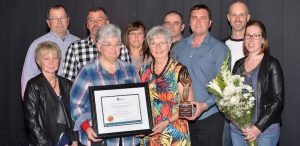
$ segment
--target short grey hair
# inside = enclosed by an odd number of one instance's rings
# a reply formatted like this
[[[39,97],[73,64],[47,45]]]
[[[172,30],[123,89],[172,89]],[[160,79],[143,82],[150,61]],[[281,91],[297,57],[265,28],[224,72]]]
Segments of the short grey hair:
[[[161,26],[155,26],[151,28],[148,32],[146,36],[146,37],[148,44],[150,44],[152,39],[154,38],[152,37],[159,35],[163,35],[165,38],[167,42],[171,43],[172,37],[171,31],[170,30],[165,28]]]
[[[97,32],[96,37],[96,41],[101,43],[102,42],[108,37],[117,37],[120,42],[121,42],[121,32],[120,28],[115,25],[111,24],[107,24],[109,25],[102,26]]]

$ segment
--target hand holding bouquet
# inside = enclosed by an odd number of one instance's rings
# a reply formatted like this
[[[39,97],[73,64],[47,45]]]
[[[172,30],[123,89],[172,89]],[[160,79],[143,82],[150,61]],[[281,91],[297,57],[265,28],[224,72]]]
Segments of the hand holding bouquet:
[[[251,126],[252,122],[252,116],[254,111],[255,103],[255,99],[253,95],[253,90],[251,86],[247,85],[244,81],[244,77],[237,75],[232,75],[228,68],[228,63],[230,55],[227,54],[226,58],[221,67],[220,73],[216,77],[216,78],[209,82],[208,87],[208,92],[215,95],[217,97],[216,104],[221,112],[225,115],[226,118],[242,129],[245,129]],[[257,146],[256,141],[248,141],[248,146]]]

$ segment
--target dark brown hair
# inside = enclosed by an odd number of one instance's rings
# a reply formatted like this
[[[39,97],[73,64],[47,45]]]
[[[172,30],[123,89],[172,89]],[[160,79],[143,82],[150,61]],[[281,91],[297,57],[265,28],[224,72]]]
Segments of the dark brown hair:
[[[147,44],[145,36],[146,36],[146,34],[145,25],[141,22],[143,21],[135,21],[130,23],[127,26],[125,30],[124,37],[124,42],[125,46],[129,49],[129,53],[132,53],[130,52],[129,39],[129,35],[131,31],[135,31],[141,28],[144,34],[144,38],[145,38],[143,42],[142,47],[140,54],[142,54],[142,57],[144,61],[145,57],[149,57],[150,55],[150,51]]]
[[[106,17],[106,19],[108,19],[108,15],[106,11],[103,7],[91,7],[93,8],[89,9],[87,16],[90,12],[95,12],[102,11]]]
[[[264,54],[268,53],[269,46],[267,38],[266,30],[265,26],[262,22],[255,20],[251,20],[253,21],[249,21],[246,26],[245,29],[245,31],[248,27],[252,26],[256,26],[260,28],[263,41],[262,45],[261,46],[261,52],[259,53],[266,53]],[[245,44],[245,42],[243,46],[244,50],[244,54],[247,55],[249,54],[249,52],[246,47]]]
[[[170,11],[165,14],[164,19],[167,15],[171,14],[175,14],[179,16],[181,21],[181,24],[184,24],[184,20],[182,14],[178,12],[173,10],[174,11]]]
[[[190,14],[189,17],[190,17],[193,10],[198,10],[203,9],[207,11],[208,12],[209,20],[212,20],[211,11],[207,6],[203,4],[201,4],[193,6],[190,10]]]

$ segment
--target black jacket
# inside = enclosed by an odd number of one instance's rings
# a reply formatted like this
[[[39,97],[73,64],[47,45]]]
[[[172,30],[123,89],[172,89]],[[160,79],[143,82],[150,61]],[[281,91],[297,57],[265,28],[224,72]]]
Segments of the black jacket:
[[[273,57],[269,55],[265,54],[261,62],[258,74],[257,81],[257,87],[258,91],[261,91],[256,98],[258,98],[261,100],[260,105],[258,105],[261,112],[259,113],[258,118],[258,119],[254,125],[262,132],[272,124],[275,123],[280,123],[281,121],[281,112],[283,107],[284,99],[284,83],[283,74],[279,61]],[[237,69],[244,65],[245,60],[246,56],[237,61],[234,66],[233,73],[234,75],[237,71]]]
[[[72,139],[71,132],[72,134],[73,123],[71,119],[69,110],[70,104],[70,91],[72,83],[68,79],[58,76],[58,81],[60,89],[61,101],[59,99],[56,95],[55,92],[43,74],[42,73],[28,81],[24,95],[24,99],[25,117],[26,121],[29,131],[29,138],[31,142],[34,146],[53,146],[57,144],[59,137],[62,132],[66,132],[68,136]]]

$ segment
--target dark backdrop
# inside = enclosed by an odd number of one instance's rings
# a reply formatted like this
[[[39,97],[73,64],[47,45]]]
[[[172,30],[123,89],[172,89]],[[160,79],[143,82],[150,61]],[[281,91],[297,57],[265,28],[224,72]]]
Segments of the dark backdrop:
[[[28,47],[33,40],[47,32],[47,26],[45,20],[48,7],[57,3],[65,5],[69,11],[70,17],[70,25],[69,29],[71,33],[81,38],[85,38],[87,35],[85,20],[88,9],[94,6],[102,6],[107,9],[111,23],[117,24],[124,30],[127,23],[136,20],[142,20],[148,29],[153,26],[162,24],[163,20],[163,15],[170,10],[176,10],[182,13],[187,27],[184,33],[185,37],[189,34],[188,21],[189,10],[193,5],[203,3],[209,6],[212,10],[213,24],[211,31],[214,36],[221,39],[229,35],[230,29],[226,17],[228,7],[232,0],[132,0],[51,0],[46,1],[40,0],[2,0],[0,7],[1,16],[0,31],[1,48],[0,49],[0,114],[0,144],[4,146],[19,146],[26,143],[26,137],[23,119],[22,102],[20,94],[20,80],[23,63]],[[300,29],[300,1],[296,0],[246,0],[252,15],[252,19],[257,19],[263,21],[266,26],[272,55],[279,59],[284,71],[285,83],[285,105],[283,113],[282,131],[280,141],[280,146],[295,146],[299,145],[300,133],[299,135],[300,111],[300,105],[299,92],[300,87],[298,75],[300,67],[295,63],[300,61],[299,56]]]

